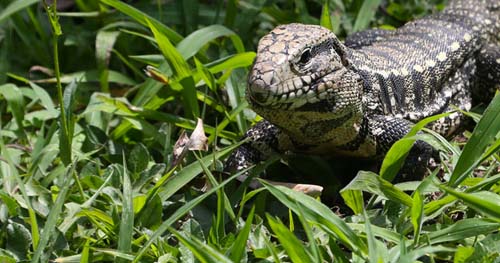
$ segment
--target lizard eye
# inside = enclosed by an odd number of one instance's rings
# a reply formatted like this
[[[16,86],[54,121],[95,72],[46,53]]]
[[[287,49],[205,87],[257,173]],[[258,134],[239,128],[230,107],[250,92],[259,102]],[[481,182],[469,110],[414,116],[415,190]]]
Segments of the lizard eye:
[[[306,64],[310,61],[312,57],[311,53],[311,49],[310,48],[308,48],[306,49],[302,52],[300,59],[299,60],[300,65],[301,64]]]

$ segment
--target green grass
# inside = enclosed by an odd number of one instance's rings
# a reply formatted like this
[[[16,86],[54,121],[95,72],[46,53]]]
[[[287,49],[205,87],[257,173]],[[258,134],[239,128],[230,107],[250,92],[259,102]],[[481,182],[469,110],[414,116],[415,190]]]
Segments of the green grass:
[[[418,133],[432,117],[415,126],[414,130],[390,150],[379,173],[361,171],[346,182],[347,173],[323,159],[302,157],[268,166],[269,177],[326,185],[323,200],[264,182],[262,189],[254,190],[235,183],[236,174],[229,177],[221,174],[224,158],[237,147],[239,138],[259,118],[249,109],[244,97],[246,75],[255,55],[257,40],[277,24],[291,22],[322,24],[341,36],[372,26],[390,28],[443,7],[443,1],[385,1],[369,0],[293,1],[277,0],[179,1],[57,0],[61,4],[73,2],[71,9],[46,12],[41,1],[0,0],[0,262],[349,262],[497,262],[500,257],[500,164],[500,95],[484,110],[471,114],[477,122],[474,130],[464,132],[467,142],[449,141],[431,132]],[[442,151],[442,163],[421,182],[391,183],[412,143],[417,139],[425,140]],[[187,151],[179,158],[174,145],[184,130],[190,134],[195,128],[198,118],[202,119],[209,151]]]

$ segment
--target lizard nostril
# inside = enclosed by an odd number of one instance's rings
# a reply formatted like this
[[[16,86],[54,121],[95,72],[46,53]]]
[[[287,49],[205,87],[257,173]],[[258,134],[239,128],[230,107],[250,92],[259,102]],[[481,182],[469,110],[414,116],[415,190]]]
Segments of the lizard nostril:
[[[264,104],[268,100],[270,96],[270,92],[265,82],[260,79],[253,79],[255,80],[249,82],[249,85],[247,90],[248,96],[251,100],[253,102],[260,104]]]
[[[249,87],[247,91],[250,99],[254,102],[261,104],[264,104],[268,99],[270,94],[269,90],[268,90],[261,85],[259,85],[258,81],[253,81],[255,82],[250,83]]]
[[[265,103],[268,97],[268,95],[260,92],[251,92],[250,95],[251,99],[255,102],[261,104]]]

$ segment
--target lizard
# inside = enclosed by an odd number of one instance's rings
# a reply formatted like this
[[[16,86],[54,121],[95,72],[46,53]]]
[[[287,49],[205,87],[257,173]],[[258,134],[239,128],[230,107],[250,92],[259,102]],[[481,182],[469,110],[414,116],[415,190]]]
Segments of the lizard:
[[[445,9],[440,12],[412,21],[395,30],[373,29],[356,33],[342,42],[335,34],[321,26],[296,23],[278,26],[259,41],[256,58],[249,73],[246,96],[252,109],[264,118],[244,134],[245,142],[231,154],[227,161],[227,170],[243,170],[276,154],[303,153],[308,154],[342,156],[380,160],[395,142],[405,136],[417,121],[436,114],[453,111],[450,115],[432,123],[430,128],[445,136],[452,136],[464,121],[461,111],[454,111],[454,106],[467,112],[476,102],[486,102],[491,99],[500,81],[500,2],[496,0],[451,0]],[[418,140],[414,144],[406,161],[413,167],[425,168],[433,149],[429,144]]]

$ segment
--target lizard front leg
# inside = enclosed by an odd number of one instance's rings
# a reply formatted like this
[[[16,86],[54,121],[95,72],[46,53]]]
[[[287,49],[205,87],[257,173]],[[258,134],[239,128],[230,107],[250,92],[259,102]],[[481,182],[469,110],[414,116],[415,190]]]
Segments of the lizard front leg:
[[[265,120],[263,120],[247,131],[243,139],[244,140],[248,140],[235,150],[228,159],[225,170],[229,172],[240,171],[267,159],[274,154],[279,154],[284,153],[287,149],[288,136],[281,131],[278,127]]]
[[[395,142],[404,137],[410,130],[413,123],[405,119],[397,118],[392,116],[376,115],[374,116],[369,116],[369,134],[376,143],[377,147],[377,153],[382,156],[384,156]],[[435,152],[432,146],[423,141],[417,140],[410,151],[396,181],[421,180],[427,169],[428,163]]]

